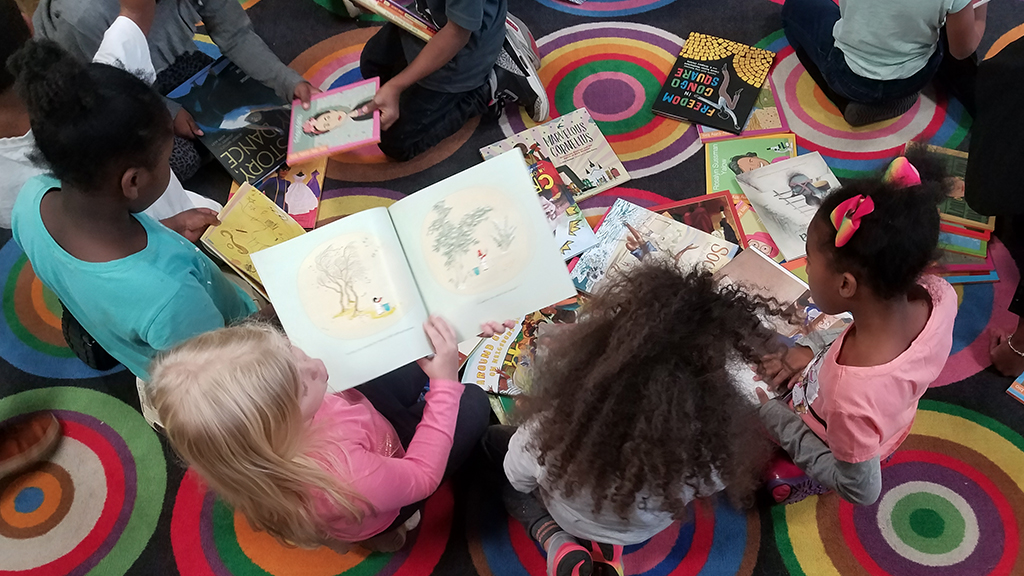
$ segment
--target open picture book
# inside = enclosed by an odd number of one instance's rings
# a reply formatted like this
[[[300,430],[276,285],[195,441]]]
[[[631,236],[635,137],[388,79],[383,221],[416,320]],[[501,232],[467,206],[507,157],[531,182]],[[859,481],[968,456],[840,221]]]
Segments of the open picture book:
[[[428,315],[440,315],[452,325],[460,342],[478,333],[482,322],[518,318],[576,294],[535,193],[534,185],[520,152],[514,150],[441,181],[391,205],[362,211],[253,255],[253,261],[289,338],[309,355],[324,361],[331,376],[330,389],[337,391],[356,386],[433,352],[422,326]]]

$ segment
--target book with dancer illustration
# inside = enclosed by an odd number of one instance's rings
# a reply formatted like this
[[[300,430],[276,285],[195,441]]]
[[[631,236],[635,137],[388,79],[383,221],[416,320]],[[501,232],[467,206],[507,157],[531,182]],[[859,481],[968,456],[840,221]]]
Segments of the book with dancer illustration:
[[[280,167],[285,162],[288,139],[290,108],[273,90],[247,75],[226,58],[221,57],[167,95],[189,112],[204,134],[198,138],[226,169],[237,183],[257,184]]]
[[[362,116],[353,113],[372,100],[379,87],[379,77],[366,80],[331,90],[311,97],[309,110],[296,103],[292,105],[291,128],[288,144],[287,161],[290,165],[380,142],[379,110]]]
[[[250,257],[258,251],[281,243],[304,234],[305,230],[262,192],[249,184],[243,184],[225,205],[218,216],[221,224],[208,228],[200,239],[204,245],[265,297],[267,296],[261,279]]]
[[[313,229],[316,224],[320,199],[322,195],[327,159],[322,157],[293,166],[285,165],[262,181],[257,187],[261,191],[280,208],[284,210],[301,226],[306,229]],[[229,195],[229,199],[235,195],[241,187],[233,182]]]
[[[746,243],[743,239],[743,229],[731,195],[727,192],[721,192],[692,198],[651,208],[652,211],[671,218],[716,237],[746,248]]]
[[[523,131],[479,150],[485,160],[517,147],[530,165],[543,160],[551,163],[577,202],[628,181],[630,176],[586,108],[579,108],[567,114]]]
[[[598,244],[583,254],[573,268],[571,277],[578,290],[592,293],[605,277],[617,272],[625,272],[642,262],[653,259],[665,260],[686,267],[699,266],[714,272],[732,258],[739,249],[737,245],[622,199],[617,199],[602,221],[597,231]]]
[[[814,152],[788,159],[736,175],[741,189],[783,255],[788,260],[793,260],[807,255],[805,245],[808,226],[823,198],[841,185],[818,152]]]
[[[762,87],[755,102],[751,113],[739,136],[750,137],[789,132],[789,127],[784,115],[782,107],[778,105],[774,95],[774,84],[770,76]],[[707,143],[737,137],[733,133],[722,130],[718,130],[699,123],[697,127],[702,143]]]
[[[940,216],[943,221],[956,224],[977,230],[992,231],[995,226],[995,217],[983,215],[970,208],[964,198],[968,153],[918,142],[911,142],[906,145],[905,150],[922,152],[943,166],[948,175],[945,182],[948,195],[939,206]]]
[[[773,52],[705,34],[691,32],[680,51],[677,59],[652,107],[653,113],[683,121],[691,121],[734,134],[740,134],[753,108],[767,77],[775,56]]]
[[[483,163],[408,196],[386,208],[372,208],[335,221],[292,240],[253,255],[253,260],[287,334],[296,345],[327,364],[335,391],[353,387],[432,352],[421,326],[429,314],[440,315],[451,323],[460,341],[478,333],[481,322],[515,318],[576,294],[560,254],[550,240],[550,227],[537,199],[531,177],[519,152],[511,152]]]
[[[392,0],[351,0],[357,6],[374,13],[425,42],[429,41],[438,30],[433,23],[414,10],[408,8]]]

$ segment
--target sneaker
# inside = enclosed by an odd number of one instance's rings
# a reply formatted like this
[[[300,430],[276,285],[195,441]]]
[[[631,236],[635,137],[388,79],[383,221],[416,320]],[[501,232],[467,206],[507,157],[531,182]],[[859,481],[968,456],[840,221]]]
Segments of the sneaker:
[[[61,425],[50,412],[42,412],[29,417],[9,421],[0,426],[0,478],[4,478],[46,458],[55,447],[61,436]]]
[[[548,548],[547,576],[593,576],[593,563],[589,552],[577,541],[566,533],[562,532],[553,538],[557,540]]]
[[[518,52],[512,44],[506,39],[493,69],[491,78],[492,100],[491,106],[499,106],[505,102],[514,102],[524,107],[531,118],[536,122],[542,122],[547,119],[549,112],[549,104],[547,95],[536,69],[524,55]]]
[[[868,105],[855,102],[850,102],[843,111],[843,117],[852,127],[858,127],[899,117],[910,109],[918,99],[919,94],[916,93],[903,98],[878,105]]]
[[[824,494],[830,490],[808,476],[788,458],[777,457],[770,463],[767,477],[766,486],[776,503],[786,505],[798,502],[810,496]]]
[[[593,572],[594,576],[624,576],[623,553],[623,547],[618,545],[606,544],[590,541],[583,541],[582,545],[590,551],[593,564]]]
[[[525,23],[510,13],[507,13],[506,22],[506,38],[518,50],[520,54],[525,55],[530,61],[534,68],[539,70],[541,66],[541,57],[534,36]]]

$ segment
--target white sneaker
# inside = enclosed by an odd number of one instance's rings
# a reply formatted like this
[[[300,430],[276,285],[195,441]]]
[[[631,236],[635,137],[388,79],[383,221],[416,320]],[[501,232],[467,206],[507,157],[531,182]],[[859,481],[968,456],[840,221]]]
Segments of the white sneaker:
[[[504,102],[515,102],[524,107],[535,122],[543,122],[549,116],[549,101],[544,87],[535,68],[528,57],[516,50],[515,46],[506,39],[493,69],[493,76],[491,80],[493,105],[499,106]]]
[[[507,13],[506,22],[506,37],[521,55],[525,55],[528,58],[535,69],[539,70],[541,66],[541,56],[534,37],[525,23],[511,13]]]

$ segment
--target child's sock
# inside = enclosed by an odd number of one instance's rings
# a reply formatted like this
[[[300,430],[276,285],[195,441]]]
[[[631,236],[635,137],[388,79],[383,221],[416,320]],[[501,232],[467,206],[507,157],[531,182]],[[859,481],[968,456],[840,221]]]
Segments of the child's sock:
[[[562,530],[550,516],[546,516],[533,524],[530,530],[531,537],[538,541],[546,551],[547,557],[547,576],[592,576],[593,566],[590,554],[573,536]]]

